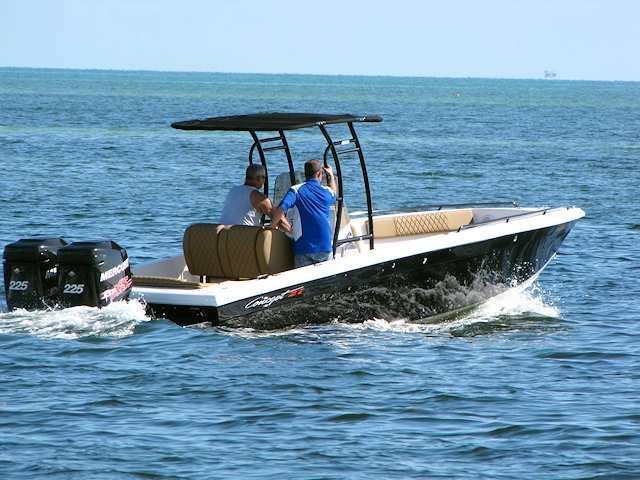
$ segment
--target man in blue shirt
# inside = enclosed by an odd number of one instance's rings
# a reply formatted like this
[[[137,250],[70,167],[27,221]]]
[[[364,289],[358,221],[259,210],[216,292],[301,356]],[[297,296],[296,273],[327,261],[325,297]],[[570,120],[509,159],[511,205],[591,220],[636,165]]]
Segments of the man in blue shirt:
[[[318,160],[308,160],[304,166],[306,179],[305,183],[292,186],[277,207],[272,210],[272,224],[276,229],[279,225],[292,233],[294,241],[294,262],[296,268],[328,260],[331,256],[333,251],[331,222],[329,216],[331,206],[335,204],[337,188],[331,167],[322,167],[322,163]],[[293,226],[288,222],[285,216],[290,209],[297,209],[297,215],[293,215]],[[327,176],[327,186],[323,186],[321,182],[324,171]]]

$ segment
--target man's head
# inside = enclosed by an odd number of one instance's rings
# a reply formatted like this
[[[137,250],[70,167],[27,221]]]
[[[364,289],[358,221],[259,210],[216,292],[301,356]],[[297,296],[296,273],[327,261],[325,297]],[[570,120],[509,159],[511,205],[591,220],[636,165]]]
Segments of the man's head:
[[[304,167],[306,181],[311,179],[315,177],[318,181],[322,179],[322,175],[323,169],[322,163],[318,160],[313,159],[305,162]]]
[[[247,167],[246,171],[245,180],[245,185],[249,185],[257,188],[261,188],[264,184],[266,176],[264,166],[256,164],[252,164]]]

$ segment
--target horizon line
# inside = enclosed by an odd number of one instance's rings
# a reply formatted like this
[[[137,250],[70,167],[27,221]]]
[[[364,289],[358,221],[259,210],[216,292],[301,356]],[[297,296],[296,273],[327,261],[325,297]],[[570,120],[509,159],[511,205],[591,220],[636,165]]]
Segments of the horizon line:
[[[192,70],[139,68],[139,69],[89,67],[54,67],[48,66],[44,67],[24,66],[0,65],[0,69],[49,70],[61,70],[107,72],[158,73],[183,73],[214,74],[221,75],[225,74],[242,75],[275,75],[333,77],[358,77],[381,78],[408,78],[444,79],[511,80],[538,80],[548,82],[568,81],[577,82],[618,82],[635,83],[640,82],[640,80],[598,79],[574,78],[544,78],[544,76],[538,77],[511,77],[507,76],[503,77],[489,76],[448,76],[413,74],[372,74],[362,73],[358,74],[348,73],[312,73],[290,72],[245,72],[202,70]]]

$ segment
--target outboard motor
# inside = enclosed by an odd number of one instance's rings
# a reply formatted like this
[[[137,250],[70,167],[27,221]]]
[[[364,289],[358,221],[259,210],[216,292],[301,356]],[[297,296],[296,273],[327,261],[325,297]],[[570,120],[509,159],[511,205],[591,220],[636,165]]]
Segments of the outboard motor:
[[[128,299],[132,284],[132,276],[126,251],[114,242],[108,241],[97,241],[75,242],[68,245],[58,251],[58,282],[61,299],[61,304],[65,307],[81,305],[102,307],[114,301]]]
[[[62,238],[33,238],[19,240],[6,246],[3,255],[4,260],[3,264],[6,300],[8,308],[12,310],[19,308],[30,309],[40,309],[52,306],[58,302],[58,280],[57,271],[59,250],[67,244]]]

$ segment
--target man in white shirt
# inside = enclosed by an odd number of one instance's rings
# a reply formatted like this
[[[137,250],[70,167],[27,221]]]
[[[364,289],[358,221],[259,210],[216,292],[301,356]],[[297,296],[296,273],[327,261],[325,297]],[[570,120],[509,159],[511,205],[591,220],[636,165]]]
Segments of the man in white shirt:
[[[219,223],[227,225],[242,225],[259,226],[262,214],[271,215],[272,207],[272,201],[260,191],[264,184],[266,176],[264,167],[262,165],[252,164],[247,167],[244,184],[235,186],[231,188],[226,197],[224,206],[222,210]]]

